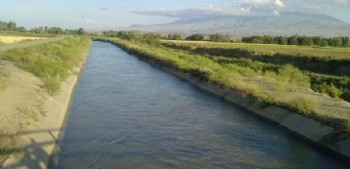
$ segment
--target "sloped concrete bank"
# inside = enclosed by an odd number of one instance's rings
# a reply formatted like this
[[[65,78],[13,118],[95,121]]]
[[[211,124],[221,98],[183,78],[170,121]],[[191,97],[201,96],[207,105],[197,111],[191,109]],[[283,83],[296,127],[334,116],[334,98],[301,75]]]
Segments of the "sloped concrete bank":
[[[232,89],[224,88],[218,85],[208,82],[197,79],[199,78],[194,77],[189,74],[162,66],[159,62],[148,58],[149,57],[142,57],[142,53],[129,49],[122,45],[119,45],[109,41],[104,41],[114,44],[123,49],[123,50],[156,67],[174,75],[181,79],[185,80],[202,90],[208,93],[212,94],[233,105],[254,114],[263,119],[273,123],[276,125],[280,126],[288,132],[312,146],[325,153],[327,153],[340,159],[350,164],[350,135],[346,132],[337,130],[332,127],[310,118],[301,115],[296,112],[280,107],[274,105],[261,108],[250,98]]]
[[[52,163],[53,158],[59,149],[59,140],[62,135],[64,131],[65,118],[66,118],[71,96],[73,92],[78,79],[78,75],[72,74],[67,80],[63,82],[61,88],[61,92],[53,97],[51,97],[46,101],[44,106],[47,113],[47,116],[32,124],[25,130],[18,133],[23,141],[24,143],[24,154],[15,154],[11,155],[9,159],[7,159],[3,167],[5,169],[18,168],[29,169],[48,168],[49,164]]]

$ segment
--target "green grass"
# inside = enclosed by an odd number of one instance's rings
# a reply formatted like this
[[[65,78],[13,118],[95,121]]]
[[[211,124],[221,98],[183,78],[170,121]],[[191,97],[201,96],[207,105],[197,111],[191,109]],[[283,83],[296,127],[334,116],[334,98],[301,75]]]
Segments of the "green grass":
[[[291,109],[293,109],[298,112],[302,113],[307,116],[314,116],[312,115],[316,112],[318,112],[319,107],[316,99],[307,96],[299,95],[298,95],[291,98],[290,103],[288,106],[290,106]]]
[[[350,48],[341,48],[327,47],[305,46],[287,45],[265,44],[258,44],[236,43],[228,43],[210,42],[206,42],[200,41],[202,42],[188,41],[180,41],[176,40],[176,41],[167,40],[162,42],[164,42],[168,44],[173,45],[180,47],[186,47],[194,49],[195,48],[209,48],[214,49],[212,48],[223,49],[235,49],[247,52],[254,55],[266,55],[273,56],[277,54],[301,57],[316,57],[321,58],[327,60],[333,59],[338,60],[350,60]]]
[[[319,47],[297,46],[292,46],[269,44],[256,44],[234,43],[197,42],[179,41],[163,41],[164,46],[189,52],[192,54],[197,54],[207,56],[221,64],[227,63],[228,64],[232,63],[239,64],[242,66],[249,67],[255,71],[259,71],[272,75],[279,73],[279,69],[284,65],[289,64],[303,71],[310,79],[312,90],[323,93],[335,98],[339,98],[344,100],[350,102],[350,68],[350,48]]]
[[[65,80],[71,73],[73,67],[77,66],[82,63],[85,59],[87,53],[90,46],[91,40],[86,37],[68,37],[61,41],[53,42],[45,44],[24,48],[19,48],[6,51],[2,55],[2,59],[8,60],[14,62],[18,67],[28,71],[32,73],[43,80],[45,88],[50,95],[54,95],[60,91],[60,87],[61,81]]]
[[[37,37],[56,37],[61,35],[47,34],[36,34],[29,32],[22,32],[6,31],[0,31],[0,36],[22,36]]]

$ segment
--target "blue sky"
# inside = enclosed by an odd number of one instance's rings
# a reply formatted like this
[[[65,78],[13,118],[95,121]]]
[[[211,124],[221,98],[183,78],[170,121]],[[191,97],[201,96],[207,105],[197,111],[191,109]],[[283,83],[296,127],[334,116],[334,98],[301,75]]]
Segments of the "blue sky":
[[[104,30],[122,27],[126,27],[133,24],[143,24],[141,25],[164,23],[172,22],[179,19],[209,15],[227,14],[232,15],[283,15],[283,12],[298,12],[317,13],[331,15],[347,22],[350,23],[350,0],[214,0],[134,0],[0,0],[0,21],[15,21],[18,26],[24,26],[28,28],[47,25],[48,26],[58,26],[68,28],[77,28],[82,27],[88,30]]]

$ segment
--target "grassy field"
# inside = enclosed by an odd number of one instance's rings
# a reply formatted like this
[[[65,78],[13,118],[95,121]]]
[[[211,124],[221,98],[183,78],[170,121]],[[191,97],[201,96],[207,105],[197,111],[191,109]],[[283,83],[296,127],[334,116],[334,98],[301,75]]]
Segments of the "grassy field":
[[[19,67],[32,73],[44,81],[44,86],[49,94],[53,95],[60,91],[60,87],[61,81],[65,80],[70,74],[73,67],[77,66],[83,62],[89,49],[91,40],[86,37],[69,37],[62,41],[54,42],[49,43],[25,48],[20,48],[9,50],[1,54],[1,59],[8,60],[13,62]]]
[[[26,41],[39,40],[44,39],[48,39],[44,37],[38,37],[22,36],[1,36],[0,34],[0,43],[5,44],[10,44]]]
[[[23,48],[19,48],[8,50],[0,54],[0,65],[2,60],[12,61],[16,66],[33,74],[41,79],[44,85],[43,87],[47,92],[48,94],[53,95],[60,92],[61,82],[74,72],[74,68],[84,63],[91,44],[91,39],[87,37],[68,37],[62,40]],[[6,126],[7,124],[11,129],[16,130],[18,125],[22,125],[16,123],[17,121],[9,123],[7,120],[1,119],[3,128],[0,129],[0,168],[11,153],[22,150],[14,143],[17,139],[1,134],[8,134],[15,131],[8,132]],[[21,122],[27,122],[28,118],[33,118],[34,120],[38,120],[38,114],[31,114],[34,113],[40,113],[43,117],[46,113],[43,108],[40,101],[40,105],[34,105],[36,109],[33,109],[33,105],[19,109],[23,105],[18,105],[15,111],[20,111],[20,116],[16,116],[16,119]],[[0,69],[0,80],[8,75],[3,69]],[[33,99],[38,96],[26,96],[29,97],[34,97]],[[1,80],[0,82],[0,93],[1,91]],[[25,96],[21,96],[21,98],[25,98]],[[6,114],[7,112],[1,112]]]
[[[329,47],[307,46],[286,45],[266,44],[258,44],[236,43],[222,43],[218,42],[196,41],[169,40],[163,40],[164,43],[181,47],[198,48],[207,48],[216,49],[214,48],[232,50],[234,49],[244,51],[254,55],[266,55],[270,56],[279,55],[285,55],[299,57],[315,57],[320,58],[324,60],[350,60],[350,48],[339,48]]]
[[[270,44],[256,44],[234,43],[197,42],[189,41],[163,41],[163,45],[175,49],[180,49],[194,54],[205,55],[217,62],[224,63],[239,63],[252,68],[256,71],[263,71],[261,72],[272,71],[278,74],[278,68],[288,64],[292,65],[303,71],[303,72],[311,78],[311,86],[313,90],[318,92],[323,93],[335,98],[340,98],[350,102],[350,48],[315,47],[278,45]]]
[[[310,90],[310,77],[305,74],[297,68],[290,64],[282,65],[276,65],[259,62],[247,59],[235,59],[224,57],[215,57],[208,55],[204,55],[198,54],[184,50],[175,49],[164,46],[160,44],[150,44],[142,43],[136,40],[132,41],[108,38],[110,39],[103,39],[117,44],[130,53],[140,56],[153,61],[162,66],[178,70],[196,77],[204,81],[208,81],[212,83],[221,85],[222,87],[234,89],[249,97],[262,107],[269,105],[276,105],[288,108],[300,113],[306,116],[311,117],[324,122],[342,130],[348,130],[350,115],[347,109],[336,107],[337,112],[330,114],[328,109],[325,108],[326,103],[337,103],[337,100],[318,94]]]

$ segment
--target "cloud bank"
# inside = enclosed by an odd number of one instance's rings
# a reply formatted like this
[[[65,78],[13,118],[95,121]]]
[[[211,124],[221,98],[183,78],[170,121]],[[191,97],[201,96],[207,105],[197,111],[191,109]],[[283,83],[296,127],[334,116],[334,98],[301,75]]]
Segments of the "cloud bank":
[[[179,10],[159,9],[152,9],[133,11],[135,13],[143,15],[158,16],[164,16],[182,19],[204,17],[209,16],[232,15],[279,15],[284,12],[288,12],[309,13],[314,14],[324,13],[328,10],[337,10],[350,11],[350,0],[289,0],[233,0],[224,6],[216,6],[212,4],[206,4],[200,7],[196,8],[192,8]]]

